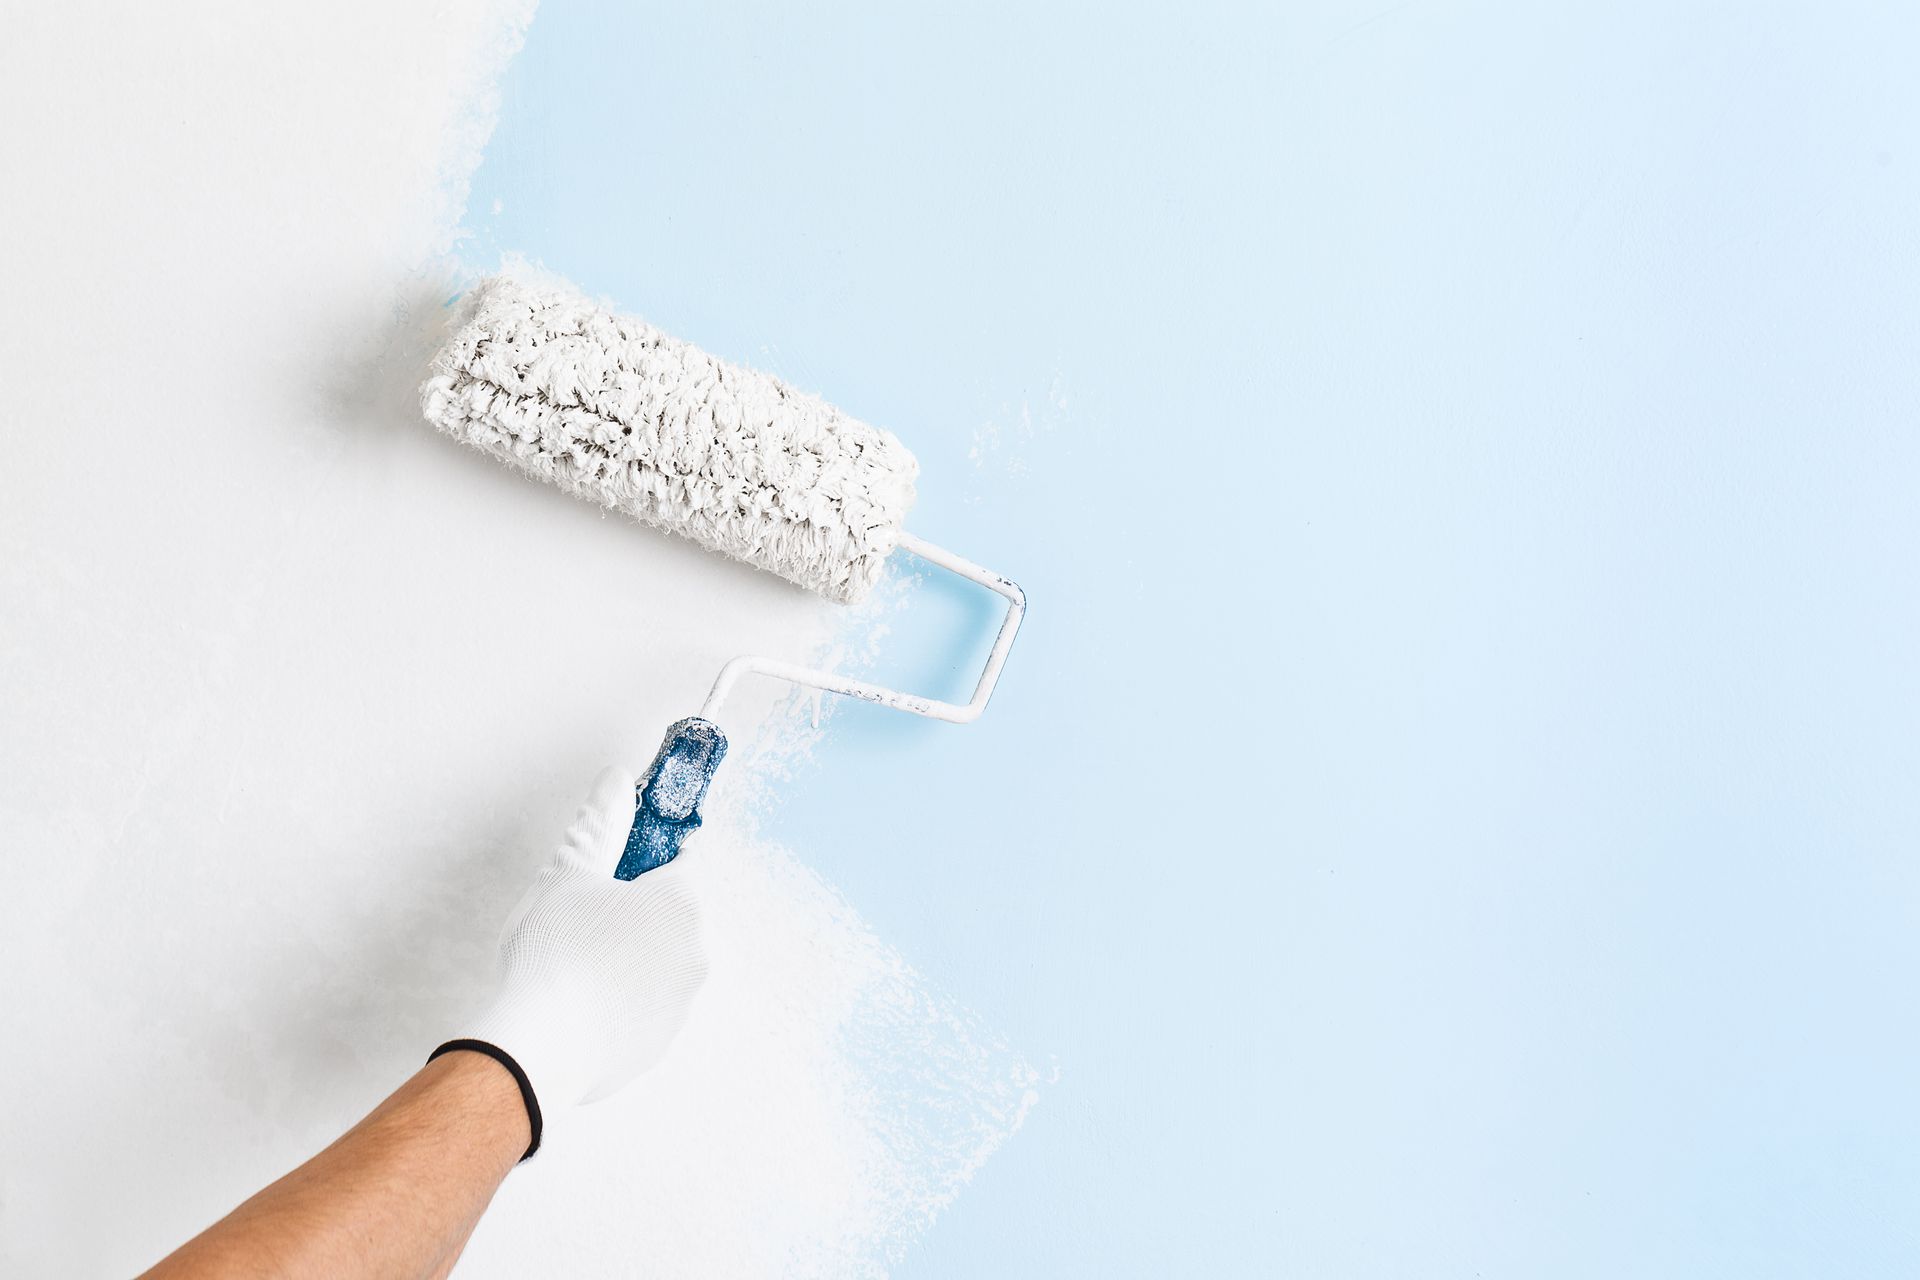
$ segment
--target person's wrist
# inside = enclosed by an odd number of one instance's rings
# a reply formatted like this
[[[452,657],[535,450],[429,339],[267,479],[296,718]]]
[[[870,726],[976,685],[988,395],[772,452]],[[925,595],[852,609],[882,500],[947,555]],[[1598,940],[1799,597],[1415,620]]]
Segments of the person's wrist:
[[[463,1029],[463,1037],[482,1043],[500,1054],[527,1088],[529,1112],[538,1128],[529,1156],[565,1114],[578,1104],[590,1085],[599,1056],[593,1033],[594,1021],[576,982],[554,979],[538,987],[509,976],[493,1006]]]
[[[439,1046],[430,1056],[422,1075],[429,1073],[464,1098],[464,1110],[484,1131],[498,1133],[512,1150],[515,1162],[531,1156],[540,1146],[543,1123],[537,1096],[527,1075],[512,1055],[500,1047],[482,1040],[458,1039]]]

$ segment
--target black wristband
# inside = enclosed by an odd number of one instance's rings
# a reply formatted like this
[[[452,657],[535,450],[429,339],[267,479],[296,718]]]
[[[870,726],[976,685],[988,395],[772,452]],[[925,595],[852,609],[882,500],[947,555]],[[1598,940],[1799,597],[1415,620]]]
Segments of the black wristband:
[[[443,1044],[432,1052],[427,1061],[431,1062],[445,1054],[456,1051],[471,1051],[493,1058],[509,1071],[518,1085],[530,1124],[531,1141],[520,1161],[530,1158],[539,1149],[543,1127],[541,1109],[529,1079],[518,1063],[506,1051],[488,1042],[471,1039],[457,1039]]]

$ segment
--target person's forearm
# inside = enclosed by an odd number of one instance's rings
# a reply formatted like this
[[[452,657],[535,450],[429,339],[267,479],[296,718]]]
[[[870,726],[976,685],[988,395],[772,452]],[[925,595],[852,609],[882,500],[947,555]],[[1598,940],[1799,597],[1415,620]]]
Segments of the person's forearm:
[[[679,858],[630,881],[619,878],[640,787],[632,771],[612,766],[603,771],[550,859],[514,910],[501,942],[500,989],[460,1036],[441,1045],[429,1065],[334,1145],[245,1203],[147,1273],[148,1277],[277,1280],[366,1276],[444,1280],[505,1174],[580,1103],[610,1094],[658,1061],[683,1024],[707,975],[696,874]]]
[[[530,1125],[518,1084],[504,1066],[483,1054],[455,1051],[435,1059],[332,1146],[259,1193],[145,1274],[155,1280],[177,1277],[274,1277],[288,1280],[355,1275],[438,1277],[447,1274],[501,1181],[530,1144]]]

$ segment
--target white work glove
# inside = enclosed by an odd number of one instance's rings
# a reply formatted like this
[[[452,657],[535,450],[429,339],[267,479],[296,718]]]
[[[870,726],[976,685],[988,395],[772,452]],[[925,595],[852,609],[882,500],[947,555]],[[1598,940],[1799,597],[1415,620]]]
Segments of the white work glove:
[[[529,1157],[539,1147],[543,1129],[579,1103],[604,1098],[659,1061],[683,1023],[706,974],[699,907],[678,860],[624,882],[614,877],[635,812],[635,778],[622,768],[604,769],[548,866],[542,871],[503,927],[501,944],[502,984],[494,1002],[465,1035],[436,1051],[434,1057],[457,1047],[492,1053],[519,1077],[533,1129]]]

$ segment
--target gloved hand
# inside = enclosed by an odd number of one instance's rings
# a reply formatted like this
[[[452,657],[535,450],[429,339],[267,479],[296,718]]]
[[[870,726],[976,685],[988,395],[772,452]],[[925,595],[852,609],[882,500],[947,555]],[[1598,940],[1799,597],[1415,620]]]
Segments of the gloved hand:
[[[660,1060],[680,1028],[707,973],[699,909],[678,860],[625,882],[613,878],[635,810],[635,779],[627,771],[611,767],[602,772],[549,865],[542,871],[506,923],[501,941],[502,983],[494,1002],[463,1037],[437,1049],[433,1056],[459,1048],[490,1051],[519,1078],[533,1128],[529,1157],[539,1147],[544,1125],[556,1122],[576,1104],[605,1097]]]

